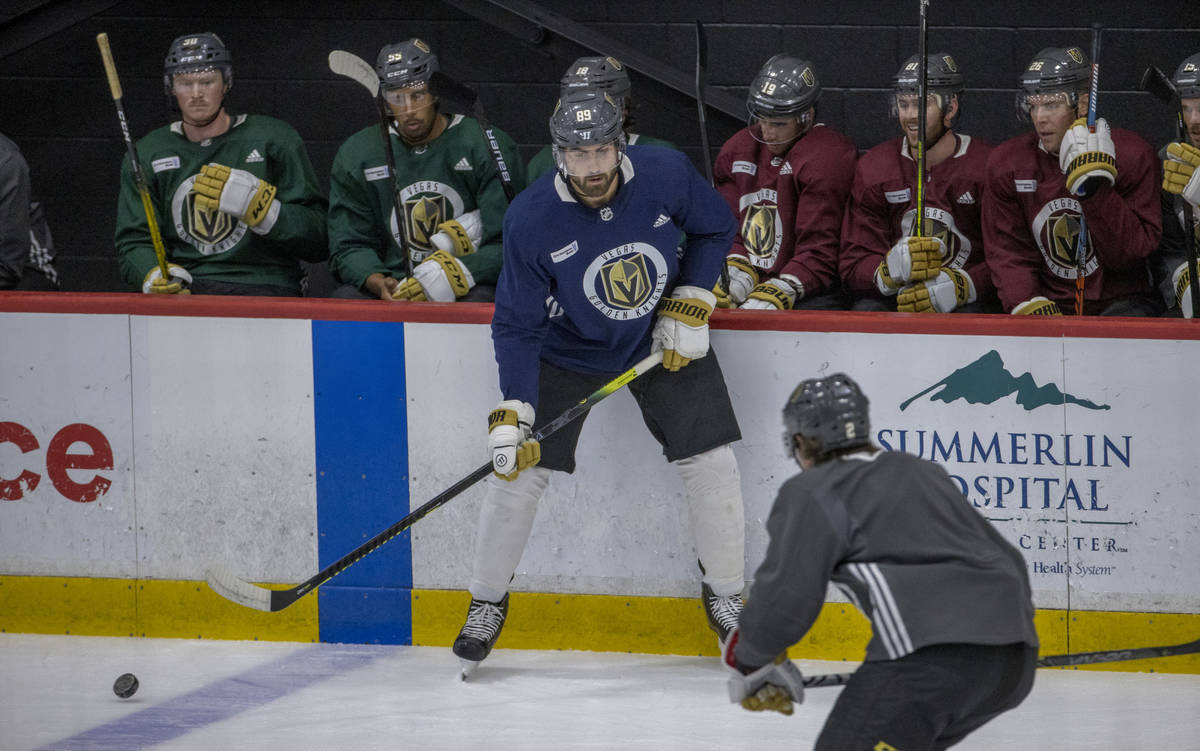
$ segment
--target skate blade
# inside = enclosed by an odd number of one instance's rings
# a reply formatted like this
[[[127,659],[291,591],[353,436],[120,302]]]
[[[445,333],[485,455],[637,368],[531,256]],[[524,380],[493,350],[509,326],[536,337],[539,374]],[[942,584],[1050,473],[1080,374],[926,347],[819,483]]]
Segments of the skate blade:
[[[464,681],[468,680],[478,668],[480,662],[460,658],[460,679]]]

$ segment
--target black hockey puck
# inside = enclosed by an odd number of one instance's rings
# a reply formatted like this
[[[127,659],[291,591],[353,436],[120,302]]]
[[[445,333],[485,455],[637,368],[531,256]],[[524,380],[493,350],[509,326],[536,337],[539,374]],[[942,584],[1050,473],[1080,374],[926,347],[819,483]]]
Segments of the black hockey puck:
[[[125,673],[118,677],[113,685],[113,691],[119,698],[126,699],[132,697],[139,688],[139,682],[136,676],[131,673]]]

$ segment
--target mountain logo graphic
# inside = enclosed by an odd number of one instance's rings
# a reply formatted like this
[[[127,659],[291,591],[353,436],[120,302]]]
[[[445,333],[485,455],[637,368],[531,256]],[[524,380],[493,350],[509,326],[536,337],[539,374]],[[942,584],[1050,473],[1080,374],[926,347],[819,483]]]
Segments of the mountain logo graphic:
[[[1094,410],[1110,410],[1110,405],[1100,404],[1062,392],[1054,384],[1038,385],[1029,372],[1016,377],[1008,370],[997,351],[992,350],[973,362],[955,371],[937,383],[904,401],[900,406],[902,412],[913,402],[931,392],[935,392],[928,398],[948,404],[960,399],[972,404],[991,404],[1015,393],[1017,403],[1027,411],[1031,411],[1041,406],[1071,404]]]

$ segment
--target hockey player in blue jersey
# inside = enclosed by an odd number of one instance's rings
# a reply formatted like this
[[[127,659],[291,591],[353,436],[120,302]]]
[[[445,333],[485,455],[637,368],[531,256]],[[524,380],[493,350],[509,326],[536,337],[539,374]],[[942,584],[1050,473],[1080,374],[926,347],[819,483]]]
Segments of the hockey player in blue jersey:
[[[573,472],[575,448],[586,414],[538,444],[529,440],[538,415],[550,419],[654,351],[663,350],[663,364],[629,384],[647,425],[681,475],[687,495],[696,552],[703,575],[701,594],[710,625],[722,643],[741,612],[744,581],[744,512],[737,464],[730,443],[741,438],[721,370],[708,342],[708,316],[716,302],[712,291],[737,227],[725,202],[680,152],[660,147],[626,147],[619,108],[601,90],[583,89],[566,93],[549,121],[558,175],[530,186],[515,199],[503,220],[504,262],[497,288],[492,332],[503,400],[489,416],[489,445],[494,467],[480,515],[466,624],[452,647],[467,675],[490,653],[508,614],[508,586],[526,545],[537,506],[553,471]],[[544,302],[552,293],[558,304],[553,317]],[[676,250],[681,232],[687,236],[686,251]]]

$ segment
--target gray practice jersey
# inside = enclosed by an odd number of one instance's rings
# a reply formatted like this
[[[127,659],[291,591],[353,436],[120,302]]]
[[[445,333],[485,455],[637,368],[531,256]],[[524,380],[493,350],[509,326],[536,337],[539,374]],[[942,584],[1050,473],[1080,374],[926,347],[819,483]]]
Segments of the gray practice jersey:
[[[1020,642],[1038,646],[1029,581],[1023,557],[969,503],[943,469],[934,463],[903,452],[862,453],[822,463],[789,479],[780,490],[767,523],[770,540],[764,561],[757,572],[741,617],[737,659],[745,665],[762,665],[802,638],[819,615],[830,580],[871,620],[874,634],[867,647],[866,661],[896,659],[928,645],[950,643],[996,645]]]

